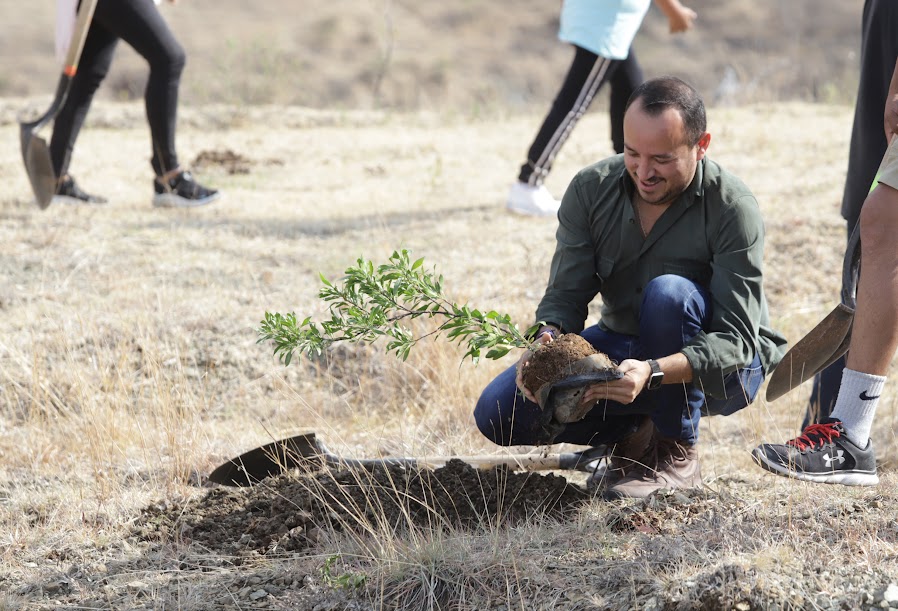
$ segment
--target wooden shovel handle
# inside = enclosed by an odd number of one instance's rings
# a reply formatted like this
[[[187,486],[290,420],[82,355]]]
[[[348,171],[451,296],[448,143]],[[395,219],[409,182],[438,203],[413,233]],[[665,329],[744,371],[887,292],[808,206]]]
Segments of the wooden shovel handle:
[[[82,0],[78,13],[72,37],[66,56],[63,71],[65,75],[71,78],[76,74],[78,64],[86,39],[96,6],[98,0]]]

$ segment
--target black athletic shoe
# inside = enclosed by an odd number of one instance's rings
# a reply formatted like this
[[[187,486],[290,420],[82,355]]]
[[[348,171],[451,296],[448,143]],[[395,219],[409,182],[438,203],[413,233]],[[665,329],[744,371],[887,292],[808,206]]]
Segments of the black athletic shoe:
[[[753,450],[752,457],[762,468],[780,475],[813,482],[863,486],[872,486],[878,483],[875,455],[870,439],[864,448],[860,448],[846,437],[841,421],[829,418],[825,423],[808,425],[800,436],[783,444],[762,444]]]
[[[154,207],[196,207],[208,204],[219,198],[220,194],[217,190],[209,189],[196,182],[190,172],[184,171],[171,179],[165,184],[158,178],[154,179],[155,195],[153,201]]]
[[[57,187],[53,200],[54,203],[69,204],[106,204],[108,200],[100,196],[92,195],[85,192],[80,189],[72,177],[66,176],[63,180]]]

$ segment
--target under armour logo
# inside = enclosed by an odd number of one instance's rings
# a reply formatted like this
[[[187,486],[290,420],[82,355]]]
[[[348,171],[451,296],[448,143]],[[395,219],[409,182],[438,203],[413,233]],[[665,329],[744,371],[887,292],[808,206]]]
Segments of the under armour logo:
[[[880,395],[872,396],[867,395],[866,390],[865,390],[860,393],[859,398],[863,401],[868,401],[876,399],[878,399]]]
[[[844,451],[839,449],[834,457],[829,455],[830,454],[825,454],[823,457],[826,462],[827,467],[832,467],[832,463],[837,460],[840,465],[847,460],[843,457]]]

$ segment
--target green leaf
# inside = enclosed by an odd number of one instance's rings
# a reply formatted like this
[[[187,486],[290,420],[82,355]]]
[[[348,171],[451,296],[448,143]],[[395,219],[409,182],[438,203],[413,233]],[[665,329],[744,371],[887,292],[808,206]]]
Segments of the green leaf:
[[[513,348],[527,348],[535,328],[522,335],[507,315],[491,310],[487,312],[466,305],[457,305],[443,294],[443,278],[425,270],[423,257],[412,261],[408,250],[394,251],[388,263],[377,265],[359,256],[355,265],[346,269],[340,283],[330,281],[320,274],[322,285],[318,297],[329,305],[329,320],[322,321],[318,327],[309,316],[298,323],[295,313],[283,314],[266,312],[260,324],[257,342],[271,342],[274,346],[274,354],[288,365],[295,354],[311,357],[321,355],[333,342],[375,343],[381,338],[388,338],[385,349],[403,360],[407,359],[413,346],[424,337],[444,335],[447,340],[465,345],[467,351],[463,359],[470,357],[476,364],[485,349],[487,358],[501,358]],[[434,325],[417,337],[407,325],[410,320],[431,319]]]

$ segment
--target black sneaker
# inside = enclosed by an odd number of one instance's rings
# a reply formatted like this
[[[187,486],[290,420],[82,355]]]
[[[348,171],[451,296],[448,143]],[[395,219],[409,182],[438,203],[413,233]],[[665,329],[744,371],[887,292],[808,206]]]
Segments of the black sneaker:
[[[863,486],[872,486],[878,484],[875,455],[870,439],[864,448],[860,448],[846,437],[841,421],[829,418],[824,423],[808,425],[800,436],[783,444],[762,444],[753,450],[752,457],[762,468],[777,474],[813,482]]]
[[[191,173],[187,171],[183,171],[165,184],[158,178],[154,179],[155,195],[152,202],[155,207],[196,207],[206,205],[214,201],[220,197],[220,193],[216,190],[206,188],[195,181]]]
[[[66,176],[57,187],[56,192],[53,198],[53,203],[68,204],[103,204],[107,203],[107,199],[100,196],[92,195],[85,192],[80,189],[72,177]]]

